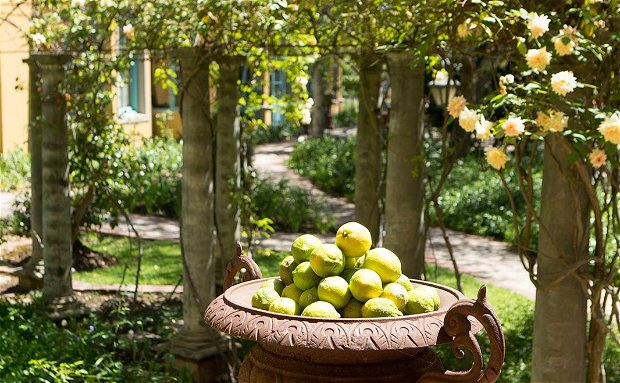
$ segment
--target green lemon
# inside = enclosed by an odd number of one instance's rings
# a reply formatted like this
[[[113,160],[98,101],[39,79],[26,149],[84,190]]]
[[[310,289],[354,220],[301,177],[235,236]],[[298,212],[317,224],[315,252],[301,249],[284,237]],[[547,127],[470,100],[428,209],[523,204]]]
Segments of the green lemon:
[[[282,291],[285,287],[286,286],[281,280],[277,279],[270,279],[261,285],[259,288],[270,288],[274,289],[280,296],[282,293]]]
[[[404,312],[408,299],[408,292],[405,287],[398,283],[393,282],[387,284],[383,286],[383,292],[380,297],[389,299],[394,302],[397,307],[399,311]]]
[[[285,297],[281,297],[274,300],[269,306],[268,311],[278,313],[292,315],[299,315],[300,311],[298,304],[294,300],[290,298]]]
[[[298,265],[293,256],[287,256],[281,262],[279,270],[279,274],[280,278],[285,285],[289,285],[293,283],[293,277],[292,273]]]
[[[298,289],[296,285],[292,284],[287,286],[283,289],[281,296],[289,298],[295,301],[295,302],[299,302],[300,297],[302,293],[302,290]]]
[[[351,298],[347,304],[340,311],[342,315],[343,318],[360,318],[362,317],[361,310],[363,303],[353,298]]]
[[[347,281],[347,283],[350,283],[350,280],[352,276],[355,272],[359,270],[360,269],[345,269],[340,275],[341,277]]]
[[[336,234],[335,244],[340,248],[346,257],[352,257],[356,258],[362,256],[366,251],[370,249],[372,242],[371,234],[367,228],[359,223],[355,222],[349,222],[342,225],[338,230]]]
[[[362,317],[365,318],[390,317],[402,316],[403,315],[392,301],[386,298],[374,298],[369,300],[363,305],[361,309]]]
[[[341,250],[335,244],[324,244],[314,248],[310,256],[310,264],[314,272],[321,277],[325,277],[339,275],[344,270],[345,258]]]
[[[309,261],[310,255],[313,249],[317,246],[322,244],[321,240],[314,236],[310,234],[303,234],[293,241],[291,248],[291,253],[297,263],[300,263],[305,261]]]
[[[433,288],[429,286],[419,286],[408,292],[408,301],[406,307],[405,312],[410,315],[431,312],[436,310],[439,306],[439,297],[437,291]]]
[[[322,301],[318,301],[309,305],[303,310],[301,314],[302,316],[324,318],[340,318],[340,314],[338,312],[334,307],[334,306],[327,302]]]
[[[406,275],[402,274],[401,275],[395,282],[403,286],[407,291],[411,291],[413,288],[413,287],[410,280]]]
[[[331,276],[323,279],[318,285],[318,295],[319,299],[330,303],[337,309],[344,307],[349,302],[351,295],[347,281],[343,278],[339,276]]]
[[[370,250],[366,253],[363,268],[375,271],[380,276],[383,283],[395,282],[400,276],[402,272],[401,269],[401,263],[398,257],[394,253],[387,249],[383,248],[377,248]]]
[[[265,288],[260,288],[253,294],[252,299],[252,307],[265,310],[268,310],[271,303],[276,299],[280,298],[279,294],[273,289],[269,287]]]
[[[368,269],[359,269],[351,277],[349,284],[350,291],[354,298],[362,302],[365,302],[370,299],[379,297],[383,291],[381,279],[377,273]]]
[[[309,262],[301,262],[293,271],[293,282],[300,290],[304,291],[312,287],[317,286],[321,279],[312,269]]]
[[[304,291],[300,296],[298,302],[301,310],[302,310],[309,305],[315,302],[319,301],[318,294],[318,290],[316,286]]]
[[[345,257],[345,270],[352,269],[356,269],[357,262],[358,262],[361,257]]]

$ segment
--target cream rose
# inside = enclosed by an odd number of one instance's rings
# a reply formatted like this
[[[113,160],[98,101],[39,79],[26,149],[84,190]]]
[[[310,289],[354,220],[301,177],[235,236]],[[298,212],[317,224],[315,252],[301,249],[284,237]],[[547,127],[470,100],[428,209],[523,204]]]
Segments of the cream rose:
[[[555,38],[554,43],[555,51],[561,56],[569,55],[573,53],[576,44],[573,40],[569,40],[568,43],[565,44],[563,36],[562,36]]]
[[[549,26],[550,20],[546,15],[539,15],[535,12],[529,19],[527,26],[531,33],[534,38],[537,38],[541,36],[549,30]]]
[[[604,151],[600,149],[596,148],[594,149],[593,149],[589,155],[589,160],[592,166],[596,168],[600,167],[605,164],[606,160],[607,162],[607,157]]]
[[[128,24],[123,26],[122,30],[125,37],[129,39],[133,39],[134,37],[134,28],[132,24]]]
[[[551,78],[551,85],[552,89],[555,93],[563,96],[573,91],[577,85],[576,79],[572,72],[568,71],[564,71],[553,74]]]
[[[520,135],[525,131],[525,127],[524,123],[522,119],[518,117],[510,117],[502,124],[502,128],[504,131],[505,136],[510,137],[516,137]]]
[[[620,112],[617,111],[609,117],[606,117],[603,122],[599,125],[598,131],[602,134],[606,141],[610,142],[617,145],[620,144]]]
[[[548,110],[547,113],[542,112],[538,112],[536,120],[537,124],[541,127],[543,131],[561,132],[567,127],[568,121],[568,117],[562,112],[554,110]]]
[[[478,114],[473,110],[471,110],[464,106],[464,109],[460,112],[459,117],[459,123],[462,128],[466,131],[471,132],[475,130],[475,125],[479,118]]]
[[[456,96],[458,97],[453,97],[449,102],[447,106],[447,109],[450,115],[455,118],[459,117],[459,115],[466,105],[466,99],[462,96]]]
[[[486,156],[487,163],[495,169],[498,170],[502,169],[508,161],[508,157],[503,150],[494,147],[487,151]]]
[[[485,116],[480,116],[480,119],[476,122],[475,126],[476,138],[480,139],[481,141],[485,141],[490,140],[492,136],[491,132],[491,128],[493,124],[491,121],[487,121],[484,117]]]
[[[527,51],[526,57],[527,65],[532,69],[536,71],[540,72],[544,71],[547,66],[550,63],[552,55],[551,53],[547,51],[546,47],[539,49],[531,49]]]

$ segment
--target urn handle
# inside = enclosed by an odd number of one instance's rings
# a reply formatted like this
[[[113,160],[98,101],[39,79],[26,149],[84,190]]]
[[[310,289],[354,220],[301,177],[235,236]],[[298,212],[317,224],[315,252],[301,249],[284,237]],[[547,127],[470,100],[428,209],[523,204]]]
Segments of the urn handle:
[[[258,265],[255,263],[250,254],[244,255],[242,253],[242,245],[237,241],[235,253],[226,266],[226,275],[223,284],[223,289],[225,291],[232,286],[236,275],[244,269],[245,269],[245,274],[243,280],[246,281],[262,278],[262,273]]]
[[[453,354],[460,359],[465,355],[461,348],[468,350],[473,356],[473,366],[467,371],[447,371],[443,372],[431,371],[424,374],[416,383],[424,383],[458,382],[471,383],[495,383],[500,374],[505,357],[505,338],[499,320],[486,299],[486,286],[483,285],[479,290],[476,300],[467,299],[459,301],[452,305],[445,317],[443,331],[454,340],[451,342]],[[490,357],[484,370],[481,350],[475,336],[471,331],[471,323],[468,316],[475,318],[485,329],[490,341]]]

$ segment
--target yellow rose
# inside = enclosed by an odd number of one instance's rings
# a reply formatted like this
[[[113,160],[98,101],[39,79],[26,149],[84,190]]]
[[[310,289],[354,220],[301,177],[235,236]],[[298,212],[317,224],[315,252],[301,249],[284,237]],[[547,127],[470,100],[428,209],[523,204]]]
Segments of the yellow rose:
[[[464,106],[464,109],[460,112],[459,117],[459,123],[462,128],[466,131],[471,132],[475,130],[475,125],[479,118],[478,114],[473,110],[471,110]]]
[[[510,117],[502,124],[502,128],[504,131],[505,136],[510,137],[516,137],[520,135],[525,131],[525,127],[524,123],[522,119],[518,117]]]
[[[546,47],[539,49],[529,49],[526,55],[526,60],[529,67],[534,70],[538,72],[544,71],[547,66],[550,62],[552,57],[551,53],[547,52]]]
[[[508,160],[508,156],[504,152],[504,151],[498,148],[494,147],[487,151],[486,156],[487,161],[489,165],[493,167],[494,169],[499,170],[503,168]]]
[[[600,167],[606,163],[607,159],[606,155],[603,150],[596,148],[594,149],[593,149],[589,155],[589,160],[592,166],[596,168]]]
[[[577,85],[576,79],[572,72],[568,71],[564,71],[553,74],[551,78],[551,85],[552,89],[555,93],[563,96],[573,91]]]
[[[466,99],[462,96],[456,96],[458,97],[453,97],[449,102],[447,106],[447,109],[449,113],[452,117],[457,118],[466,105]]]
[[[549,26],[550,20],[546,15],[539,15],[535,12],[529,19],[527,26],[531,33],[534,38],[537,38],[543,35],[547,31],[549,30]]]
[[[603,122],[599,125],[598,131],[602,134],[606,141],[610,142],[617,145],[620,144],[620,112],[617,111],[609,117],[606,117]]]
[[[562,112],[554,110],[548,110],[547,113],[542,112],[538,112],[536,122],[541,127],[543,131],[561,132],[567,127],[568,121],[568,117]]]

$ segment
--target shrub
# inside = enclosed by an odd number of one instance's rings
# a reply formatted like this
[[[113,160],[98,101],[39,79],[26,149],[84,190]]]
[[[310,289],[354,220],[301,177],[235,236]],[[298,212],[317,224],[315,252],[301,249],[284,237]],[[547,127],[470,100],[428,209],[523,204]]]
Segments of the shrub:
[[[274,222],[273,227],[279,230],[294,232],[316,230],[320,232],[325,232],[334,228],[334,224],[323,202],[312,196],[309,191],[297,186],[290,185],[288,181],[283,179],[278,182],[267,179],[257,179],[251,194],[252,203],[257,216],[269,217]]]
[[[334,115],[333,119],[336,127],[341,128],[348,127],[352,127],[356,126],[357,122],[358,110],[358,106],[357,102],[346,102],[343,110]]]
[[[508,195],[505,190],[498,175],[491,171],[483,171],[479,161],[473,154],[457,162],[443,188],[439,202],[444,212],[446,226],[456,230],[484,236],[489,236],[515,243],[515,235],[512,222],[513,216]],[[527,208],[525,201],[519,191],[518,181],[511,172],[506,172],[504,176],[513,196],[518,213],[517,218],[521,220]],[[535,176],[535,195],[540,196],[540,187],[541,173],[537,172]],[[533,226],[532,241],[531,246],[536,246],[538,233],[537,226]],[[431,223],[436,223],[435,211],[431,207],[430,212]],[[534,197],[535,201],[539,201],[539,197]]]
[[[19,148],[7,154],[0,154],[0,191],[11,191],[23,189],[27,186],[30,175],[30,160],[29,153],[23,149]]]
[[[144,140],[142,144],[129,147],[122,159],[125,170],[125,177],[114,184],[115,191],[129,211],[136,212],[143,212],[171,217],[179,217],[180,205],[182,154],[182,144],[171,138],[161,137],[153,137]]]
[[[303,128],[299,126],[286,123],[275,126],[269,126],[259,125],[249,132],[249,140],[252,144],[256,145],[268,143],[285,141],[298,136],[303,133]]]
[[[351,137],[344,139],[326,136],[308,139],[296,144],[287,165],[303,176],[308,178],[320,189],[330,194],[345,197],[352,201],[355,187],[354,179],[355,175],[355,138]]]
[[[30,236],[31,229],[30,214],[30,210],[31,202],[29,193],[25,193],[18,195],[13,203],[13,209],[12,216],[10,220],[10,224],[12,233],[16,235],[23,236]]]

